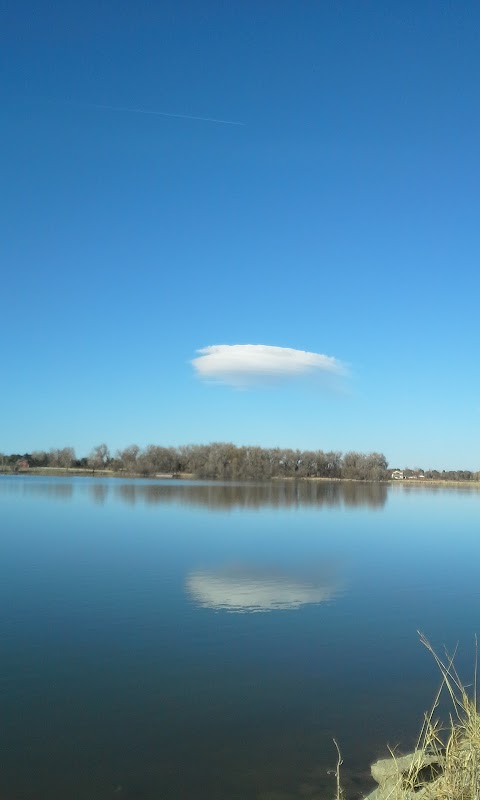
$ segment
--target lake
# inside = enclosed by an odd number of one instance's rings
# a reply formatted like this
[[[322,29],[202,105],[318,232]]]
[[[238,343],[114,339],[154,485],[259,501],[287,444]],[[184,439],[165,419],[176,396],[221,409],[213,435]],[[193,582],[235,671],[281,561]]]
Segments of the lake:
[[[334,797],[335,737],[344,758],[343,780],[348,798],[358,797],[370,789],[369,763],[387,753],[387,743],[405,752],[414,745],[424,712],[430,706],[440,681],[431,656],[419,642],[417,630],[423,631],[437,649],[458,647],[457,666],[467,682],[473,676],[475,632],[479,630],[480,492],[474,487],[368,484],[315,481],[253,484],[0,476],[0,797],[4,800],[311,800]]]

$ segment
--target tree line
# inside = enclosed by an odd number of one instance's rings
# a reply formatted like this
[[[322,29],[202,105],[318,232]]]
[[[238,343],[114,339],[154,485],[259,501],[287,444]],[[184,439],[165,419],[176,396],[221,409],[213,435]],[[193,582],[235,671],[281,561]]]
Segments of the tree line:
[[[178,447],[165,447],[157,445],[149,445],[142,449],[137,445],[132,445],[112,454],[106,444],[95,446],[87,457],[78,459],[72,447],[4,456],[0,458],[4,468],[12,469],[22,462],[30,468],[88,469],[94,471],[104,470],[141,476],[190,474],[198,478],[209,479],[236,480],[304,477],[349,478],[372,480],[381,480],[389,477],[386,457],[380,453],[365,454],[352,452],[344,454],[339,452],[305,451],[284,448],[238,447],[231,443],[214,443],[206,445],[189,445]]]
[[[53,448],[48,451],[35,451],[23,454],[0,455],[0,471],[22,471],[32,468],[47,468],[89,470],[93,473],[106,470],[119,474],[149,477],[160,475],[178,476],[184,474],[203,479],[242,480],[262,480],[276,478],[315,478],[348,479],[378,481],[390,479],[392,472],[384,455],[376,452],[369,453],[290,449],[286,448],[262,448],[258,446],[237,446],[231,443],[213,443],[205,445],[188,445],[177,447],[167,447],[151,444],[142,449],[137,445],[131,445],[112,454],[107,444],[103,443],[93,448],[88,456],[78,459],[73,447]],[[407,469],[403,471],[406,478],[419,474],[426,479],[458,481],[480,480],[480,473],[463,470],[452,471],[422,470]]]

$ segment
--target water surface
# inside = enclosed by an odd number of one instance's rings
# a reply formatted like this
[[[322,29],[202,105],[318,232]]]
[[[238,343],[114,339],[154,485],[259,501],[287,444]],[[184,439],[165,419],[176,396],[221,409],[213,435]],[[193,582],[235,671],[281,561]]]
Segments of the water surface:
[[[350,798],[369,790],[369,762],[386,753],[386,743],[410,748],[439,682],[431,658],[418,643],[417,629],[424,630],[436,647],[459,645],[458,666],[468,680],[473,668],[473,634],[479,627],[478,577],[480,493],[472,488],[317,482],[242,484],[0,476],[1,533],[0,538],[0,797],[4,800],[127,800],[295,800],[333,796],[332,775],[337,756],[331,738],[339,740],[344,760],[344,783]]]

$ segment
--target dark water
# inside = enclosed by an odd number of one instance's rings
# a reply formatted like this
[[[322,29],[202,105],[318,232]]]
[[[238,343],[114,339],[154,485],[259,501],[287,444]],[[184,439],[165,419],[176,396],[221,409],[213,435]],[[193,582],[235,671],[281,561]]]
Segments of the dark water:
[[[2,800],[283,800],[333,797],[334,736],[344,756],[343,778],[348,797],[357,797],[369,788],[369,762],[386,753],[386,743],[410,748],[439,682],[431,657],[418,642],[417,628],[425,632],[436,647],[459,645],[458,666],[467,681],[473,672],[473,634],[480,629],[479,557],[480,553],[480,492],[470,489],[325,483],[234,485],[0,476],[0,796]]]

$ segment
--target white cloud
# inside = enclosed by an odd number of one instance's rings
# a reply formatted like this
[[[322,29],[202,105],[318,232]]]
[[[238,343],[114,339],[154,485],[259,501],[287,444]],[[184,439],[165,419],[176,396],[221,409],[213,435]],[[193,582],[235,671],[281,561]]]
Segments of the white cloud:
[[[192,363],[198,375],[203,379],[220,381],[237,387],[281,379],[293,379],[308,375],[336,377],[344,375],[346,371],[344,365],[335,358],[321,354],[288,348],[266,345],[238,344],[236,345],[214,345],[198,350],[199,356],[193,359]]]

